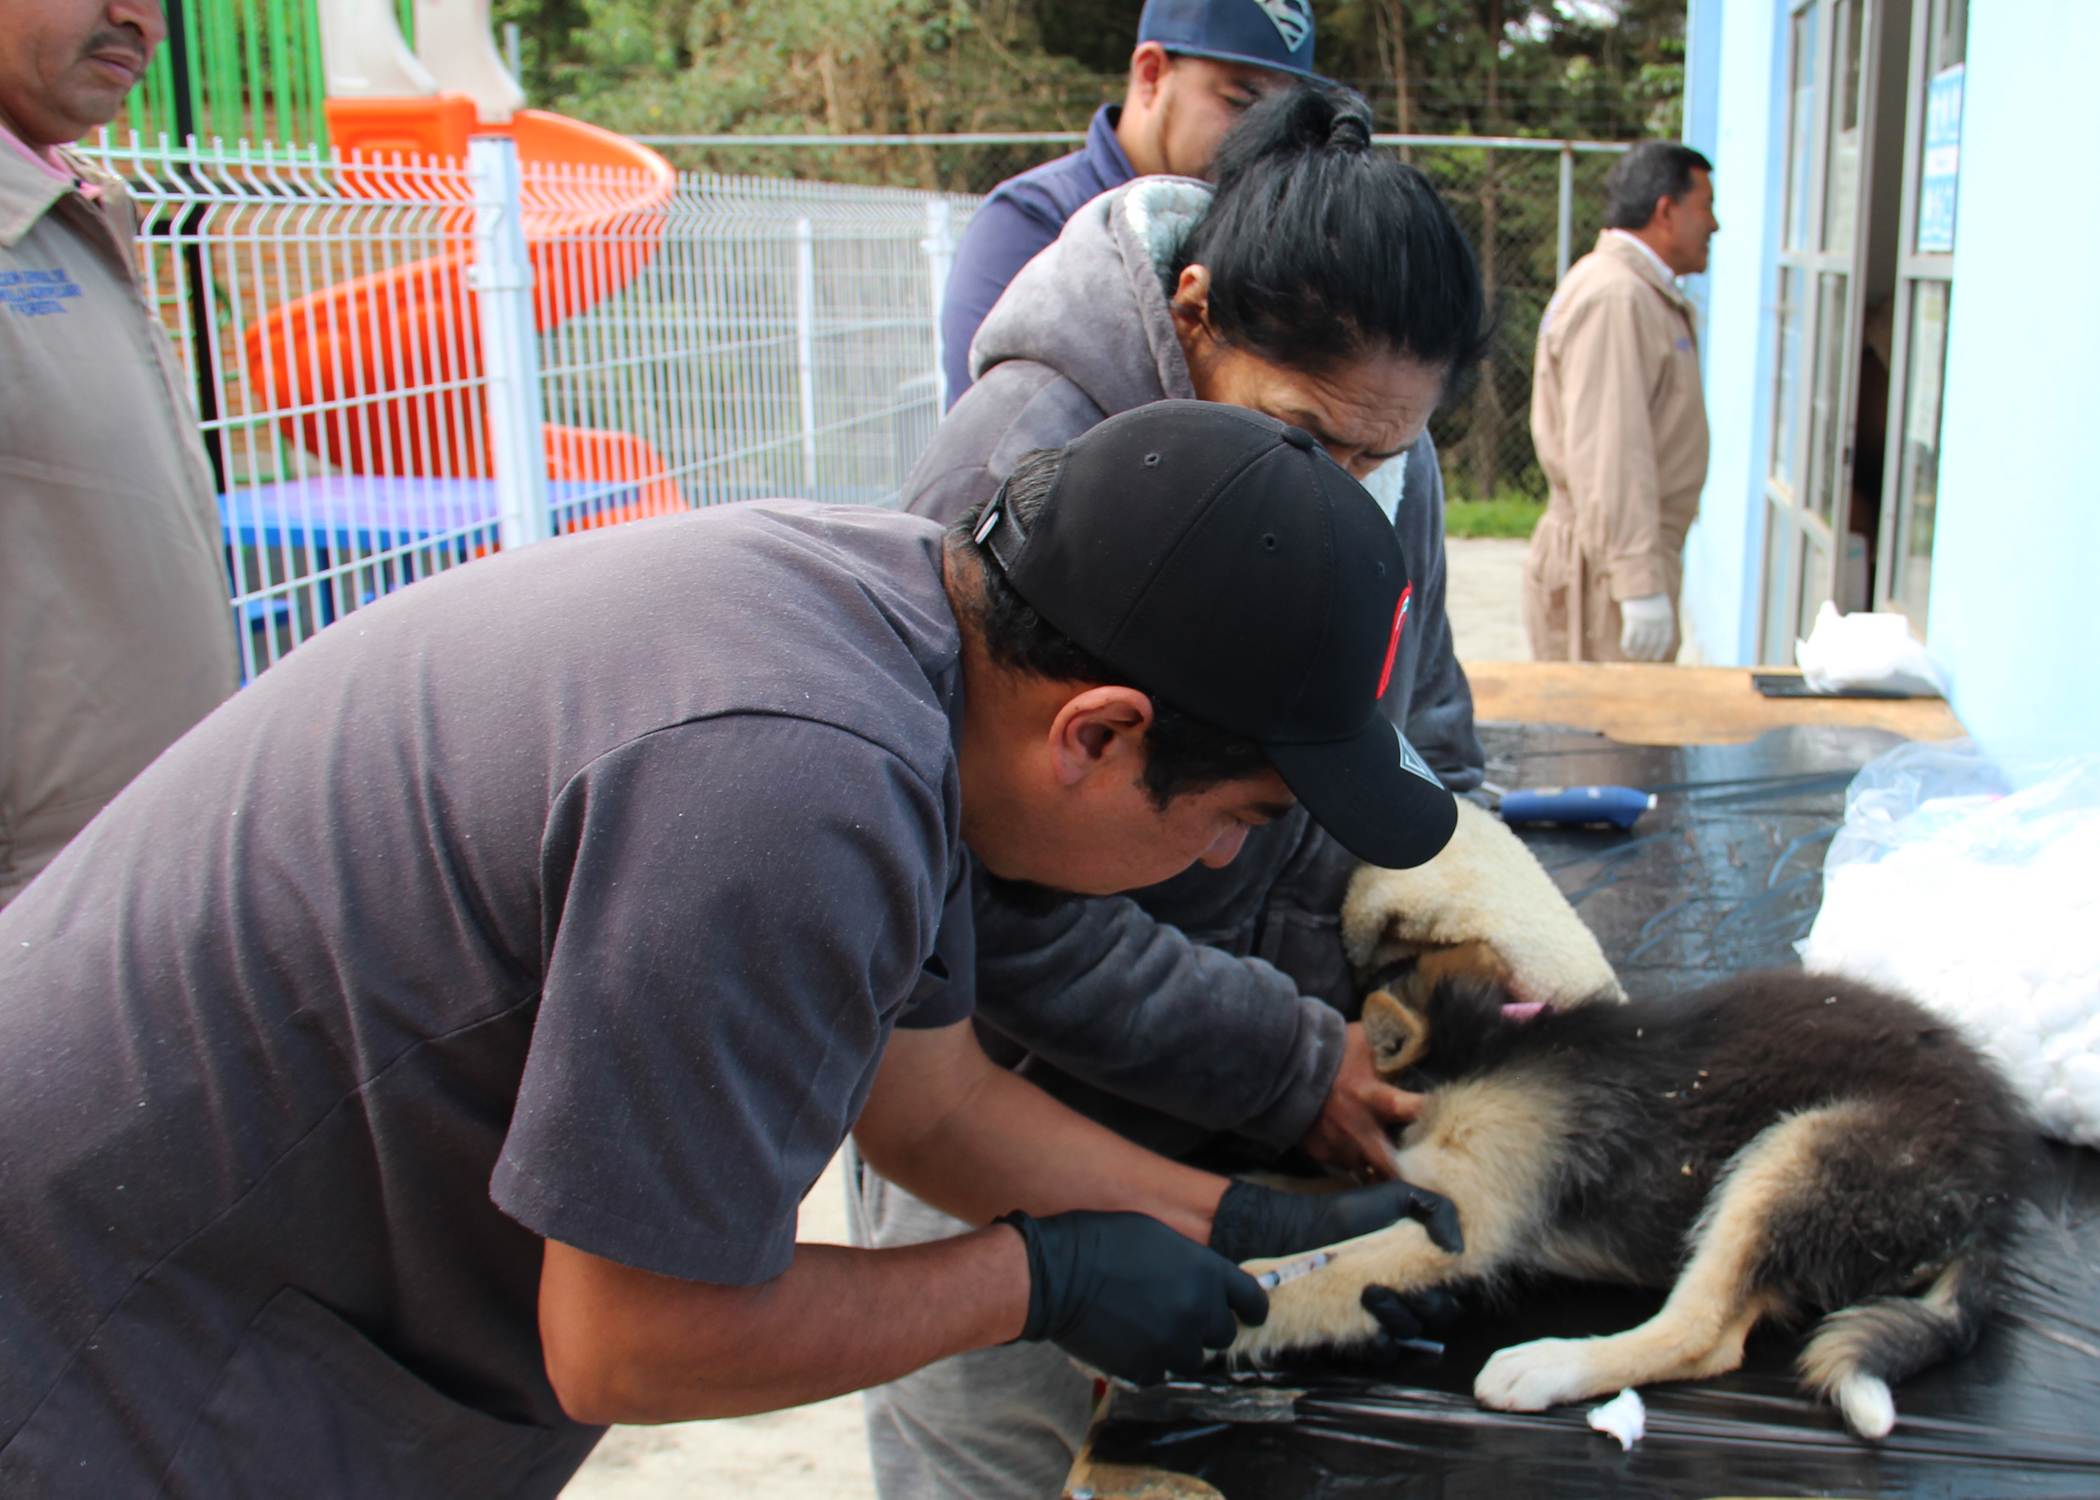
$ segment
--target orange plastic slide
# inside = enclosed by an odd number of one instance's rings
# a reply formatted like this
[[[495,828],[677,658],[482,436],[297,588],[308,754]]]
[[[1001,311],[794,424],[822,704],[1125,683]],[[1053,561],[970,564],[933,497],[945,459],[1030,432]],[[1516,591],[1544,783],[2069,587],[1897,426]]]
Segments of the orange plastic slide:
[[[459,391],[454,383],[481,373],[479,319],[466,274],[472,261],[472,205],[442,211],[443,234],[458,245],[428,259],[349,279],[280,306],[251,330],[247,341],[248,373],[266,405],[293,413],[281,419],[286,436],[348,474],[486,479],[493,473],[480,390]],[[329,100],[330,133],[343,158],[342,181],[355,194],[399,198],[414,175],[358,170],[357,164],[419,159],[464,162],[471,134],[509,134],[525,167],[523,225],[535,274],[535,326],[545,332],[627,287],[654,257],[675,175],[659,155],[612,132],[556,114],[521,109],[507,125],[483,126],[468,96],[451,93],[422,98]],[[561,530],[606,525],[685,508],[661,453],[635,434],[548,424],[544,427],[549,480],[558,486],[620,486],[608,501],[576,506]],[[566,180],[529,171],[542,163],[582,169]]]

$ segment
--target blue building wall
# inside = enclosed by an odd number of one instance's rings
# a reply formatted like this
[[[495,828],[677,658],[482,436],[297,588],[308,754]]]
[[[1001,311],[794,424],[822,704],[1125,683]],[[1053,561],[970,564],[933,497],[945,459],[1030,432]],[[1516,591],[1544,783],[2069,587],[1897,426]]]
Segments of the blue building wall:
[[[1691,637],[1708,664],[1743,664],[1754,656],[1758,615],[1758,577],[1764,534],[1762,478],[1769,437],[1773,337],[1768,310],[1776,295],[1776,258],[1780,221],[1784,76],[1775,63],[1783,41],[1784,7],[1774,0],[1693,0],[1686,118],[1694,145],[1713,161],[1717,216],[1723,227],[1712,243],[1706,300],[1704,373],[1713,447],[1699,520],[1687,539],[1684,613]]]
[[[1928,645],[1951,671],[1953,709],[1985,744],[2008,757],[2100,748],[2100,281],[2100,197],[2081,185],[2094,134],[2089,59],[2100,55],[2100,4],[2093,0],[1974,0],[1970,12],[1959,206]],[[1764,537],[1762,477],[1769,440],[1785,79],[1784,0],[1690,0],[1693,46],[1686,120],[1694,142],[1714,160],[1721,233],[1713,244],[1705,365],[1714,450],[1700,518],[1687,543],[1684,615],[1707,663],[1746,664],[1754,660]],[[1701,34],[1719,33],[1718,58],[1705,68]]]
[[[1717,148],[1719,89],[1724,0],[1688,0],[1686,27],[1685,101],[1682,140],[1713,161]],[[1682,288],[1696,309],[1702,332],[1707,325],[1710,309],[1710,281],[1706,274],[1681,278]],[[1708,352],[1703,341],[1699,349],[1703,368]]]
[[[2100,4],[2090,0],[1971,0],[1939,500],[1927,642],[1953,676],[1952,705],[1984,744],[2003,755],[2100,749],[2100,279],[2100,197],[2078,182],[2097,142],[2090,61],[2100,54]]]

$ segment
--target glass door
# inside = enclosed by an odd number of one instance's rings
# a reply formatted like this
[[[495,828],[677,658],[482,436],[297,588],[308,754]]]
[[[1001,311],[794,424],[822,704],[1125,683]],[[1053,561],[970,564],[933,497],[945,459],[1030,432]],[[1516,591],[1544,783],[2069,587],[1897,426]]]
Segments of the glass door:
[[[1947,326],[1951,304],[1955,209],[1958,193],[1968,0],[1914,0],[1908,80],[1902,205],[1891,366],[1892,411],[1889,427],[1875,597],[1879,608],[1901,610],[1922,639],[1928,613]]]
[[[1863,317],[1858,294],[1866,239],[1863,222],[1873,145],[1878,8],[1888,0],[1800,0],[1790,16],[1785,188],[1776,317],[1772,433],[1765,485],[1767,505],[1760,660],[1791,662],[1793,639],[1807,632],[1821,603],[1835,595],[1841,539],[1847,537],[1853,462],[1855,388]]]

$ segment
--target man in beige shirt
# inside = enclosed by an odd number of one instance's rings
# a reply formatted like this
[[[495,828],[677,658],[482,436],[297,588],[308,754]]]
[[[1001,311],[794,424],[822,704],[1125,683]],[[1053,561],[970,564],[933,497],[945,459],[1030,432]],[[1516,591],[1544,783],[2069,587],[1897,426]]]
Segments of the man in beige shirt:
[[[1708,160],[1676,142],[1647,141],[1625,154],[1607,176],[1608,222],[1593,251],[1573,266],[1545,310],[1536,349],[1531,425],[1535,448],[1550,485],[1548,508],[1534,534],[1525,565],[1524,615],[1534,657],[1541,660],[1672,661],[1681,645],[1676,614],[1685,536],[1696,515],[1708,459],[1708,430],[1701,387],[1695,312],[1675,278],[1706,270],[1709,240],[1717,228]]]
[[[119,183],[62,148],[113,117],[165,33],[158,0],[0,0],[0,474],[0,906],[11,900],[134,775],[235,689],[238,671],[214,488],[181,368],[137,273],[133,206]]]

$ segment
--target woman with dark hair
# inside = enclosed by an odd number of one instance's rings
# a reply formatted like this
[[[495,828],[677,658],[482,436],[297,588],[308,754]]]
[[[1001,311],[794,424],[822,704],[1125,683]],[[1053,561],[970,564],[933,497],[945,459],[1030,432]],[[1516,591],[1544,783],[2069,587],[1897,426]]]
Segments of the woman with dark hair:
[[[1034,451],[1056,448],[1112,415],[1168,398],[1211,400],[1258,410],[1312,433],[1392,519],[1412,576],[1381,704],[1432,773],[1459,793],[1479,785],[1484,763],[1444,610],[1443,489],[1427,419],[1481,350],[1487,326],[1476,263],[1449,210],[1420,173],[1372,145],[1369,108],[1350,90],[1312,81],[1273,95],[1251,109],[1214,158],[1215,188],[1186,178],[1144,177],[1093,199],[1018,276],[978,330],[970,355],[976,381],[945,419],[904,489],[908,509],[951,523],[987,502]],[[1370,1066],[1337,920],[1356,863],[1297,809],[1250,832],[1238,857],[1125,899],[1054,902],[1054,893],[1010,890],[980,876],[975,893],[979,1030],[993,1053],[1093,1117],[1155,1149],[1226,1165],[1271,1159],[1297,1145],[1333,1167],[1371,1177],[1391,1174],[1384,1132],[1411,1116],[1413,1099],[1381,1085]],[[1019,1344],[942,1362],[867,1395],[871,1448],[883,1500],[1003,1500],[1057,1493],[1088,1416],[1092,1383],[1060,1356]],[[854,1161],[848,1203],[857,1242],[888,1246],[957,1233],[956,1224]],[[1389,1295],[1371,1311],[1396,1339],[1419,1335],[1422,1310]]]
[[[1414,571],[1410,620],[1386,695],[1387,712],[1454,791],[1478,785],[1483,758],[1471,729],[1470,692],[1455,662],[1443,613],[1442,480],[1426,425],[1435,406],[1482,352],[1487,324],[1475,257],[1448,208],[1420,172],[1371,145],[1369,108],[1352,90],[1308,80],[1256,104],[1218,151],[1214,188],[1187,178],[1142,178],[1093,200],[1070,220],[1061,238],[1020,272],[978,332],[970,354],[977,381],[949,414],[903,488],[906,508],[946,522],[988,499],[1026,451],[1059,446],[1114,413],[1170,397],[1212,400],[1257,409],[1311,431],[1389,512]]]
[[[1486,334],[1481,288],[1473,254],[1446,205],[1419,171],[1370,146],[1370,117],[1359,96],[1331,85],[1308,84],[1283,94],[1230,135],[1217,160],[1215,194],[1171,258],[1165,287],[1176,336],[1199,398],[1255,406],[1303,395],[1308,385],[1418,439],[1432,407],[1482,352]],[[1369,425],[1346,432],[1314,432],[1361,481],[1398,453],[1369,443]]]

